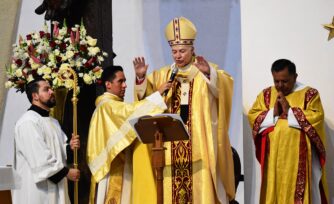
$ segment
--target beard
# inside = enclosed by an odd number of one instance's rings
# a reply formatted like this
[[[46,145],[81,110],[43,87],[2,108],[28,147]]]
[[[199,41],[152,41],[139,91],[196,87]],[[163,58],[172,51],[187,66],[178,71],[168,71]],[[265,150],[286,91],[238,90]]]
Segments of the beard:
[[[55,96],[51,96],[50,99],[45,102],[41,102],[42,104],[50,108],[53,108],[56,104]]]

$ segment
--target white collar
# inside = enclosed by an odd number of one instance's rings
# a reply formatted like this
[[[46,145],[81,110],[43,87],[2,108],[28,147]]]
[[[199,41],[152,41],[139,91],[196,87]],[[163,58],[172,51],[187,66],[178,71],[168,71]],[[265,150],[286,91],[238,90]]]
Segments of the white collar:
[[[296,82],[295,84],[292,92],[298,91],[306,87],[305,85],[299,82]]]
[[[185,72],[189,70],[191,66],[192,63],[189,63],[189,64],[181,68],[179,67],[177,67],[179,72]],[[171,69],[173,70],[176,66],[175,62],[171,65]]]

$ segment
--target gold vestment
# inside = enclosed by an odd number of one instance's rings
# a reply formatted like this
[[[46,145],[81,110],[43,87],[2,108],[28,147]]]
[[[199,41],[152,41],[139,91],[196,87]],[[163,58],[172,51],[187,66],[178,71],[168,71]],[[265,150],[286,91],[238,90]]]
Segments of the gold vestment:
[[[270,204],[277,203],[312,203],[311,194],[311,188],[320,188],[322,203],[326,203],[327,188],[324,169],[325,159],[325,143],[324,114],[319,94],[317,90],[309,87],[305,87],[299,90],[294,91],[285,97],[300,127],[301,128],[289,127],[288,120],[284,117],[280,117],[275,125],[266,129],[260,133],[260,127],[266,116],[269,110],[274,108],[277,95],[276,87],[269,87],[259,94],[255,102],[248,115],[249,121],[253,132],[253,136],[256,148],[256,155],[261,165],[262,179],[260,198],[260,203],[266,203]],[[322,178],[320,183],[311,183],[312,156],[315,152],[322,168]]]
[[[135,193],[136,187],[143,188],[143,183],[139,183],[135,181],[139,174],[143,180],[142,182],[153,178],[153,173],[149,164],[150,160],[148,149],[146,145],[142,144],[136,139],[136,135],[134,131],[127,120],[145,115],[161,113],[164,111],[163,105],[156,104],[146,99],[142,101],[129,104],[124,102],[121,98],[106,92],[96,99],[96,108],[91,119],[87,147],[87,162],[92,174],[90,198],[90,203],[94,203],[95,193],[95,186],[109,173],[109,180],[108,191],[105,199],[105,203],[121,203],[124,166],[126,161],[125,158],[125,149],[129,148],[132,158],[130,159],[135,161],[139,158],[141,158],[142,171],[130,170],[133,175],[131,183],[135,183],[130,190]],[[150,203],[156,200],[155,196],[156,192],[149,191],[155,187],[146,189],[145,193],[153,196],[147,196],[136,203]],[[151,183],[155,184],[153,179],[148,185]]]
[[[217,196],[219,194],[221,186],[225,189],[226,195],[229,200],[233,199],[235,195],[234,170],[232,154],[228,133],[232,103],[233,81],[232,77],[222,70],[218,70],[218,66],[212,63],[209,64],[217,74],[217,82],[215,86],[217,89],[217,96],[212,95],[204,75],[191,63],[185,72],[179,71],[176,77],[177,81],[187,80],[189,84],[189,119],[187,123],[188,131],[191,137],[190,141],[172,142],[165,142],[166,149],[165,154],[166,166],[164,170],[164,204],[177,203],[220,203]],[[172,70],[171,66],[167,66],[155,71],[147,77],[145,96],[153,92],[163,83],[168,81]],[[174,97],[180,90],[180,86],[174,85],[168,93],[165,99],[169,113],[181,113],[178,109],[180,105],[180,101]],[[217,110],[214,114],[212,117],[212,110]],[[134,95],[137,97],[138,93]]]

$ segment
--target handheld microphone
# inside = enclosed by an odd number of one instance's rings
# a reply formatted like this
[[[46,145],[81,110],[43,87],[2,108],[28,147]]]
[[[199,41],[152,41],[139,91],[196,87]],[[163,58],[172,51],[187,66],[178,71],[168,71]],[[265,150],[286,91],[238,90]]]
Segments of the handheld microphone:
[[[178,68],[176,67],[174,67],[172,71],[171,75],[168,81],[169,82],[173,82],[178,72]],[[169,90],[165,90],[163,94],[163,96],[166,96]]]

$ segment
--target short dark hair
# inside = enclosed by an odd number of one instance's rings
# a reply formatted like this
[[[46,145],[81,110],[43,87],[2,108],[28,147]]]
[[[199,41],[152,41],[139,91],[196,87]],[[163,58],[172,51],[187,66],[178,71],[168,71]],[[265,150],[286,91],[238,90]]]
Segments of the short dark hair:
[[[115,66],[111,65],[113,66],[109,66],[105,68],[104,69],[102,73],[101,79],[103,84],[104,89],[106,90],[105,83],[107,81],[111,82],[115,79],[116,75],[117,72],[119,71],[123,72],[123,68],[122,67],[117,65]]]
[[[278,59],[280,60],[276,60],[272,65],[271,70],[272,74],[274,72],[278,72],[284,70],[286,68],[287,68],[290,75],[295,75],[296,73],[296,67],[294,63],[289,60],[285,59]]]
[[[26,83],[25,89],[28,99],[30,102],[31,104],[32,102],[32,94],[34,93],[38,93],[39,87],[39,83],[37,82],[42,81],[46,81],[46,79],[39,77],[37,78],[36,78],[27,84]]]

